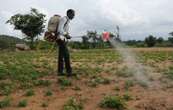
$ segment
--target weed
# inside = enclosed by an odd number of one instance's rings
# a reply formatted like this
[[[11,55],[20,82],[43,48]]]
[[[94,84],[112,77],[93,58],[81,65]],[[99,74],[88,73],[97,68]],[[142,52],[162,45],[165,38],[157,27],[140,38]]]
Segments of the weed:
[[[51,82],[48,80],[37,80],[39,81],[35,81],[34,84],[36,86],[43,86],[47,87],[51,85]]]
[[[92,78],[88,83],[89,86],[91,87],[95,87],[99,84],[110,84],[110,80],[106,78],[100,77],[95,76],[95,77]]]
[[[12,83],[1,82],[0,85],[0,94],[5,95],[9,95],[12,91],[14,85],[10,84]]]
[[[77,101],[78,100],[74,98],[70,98],[65,105],[64,104],[63,110],[83,110],[83,106],[81,102]]]
[[[118,110],[122,110],[126,108],[126,105],[124,101],[121,97],[117,96],[107,96],[105,97],[101,100],[101,101],[99,105],[101,106],[99,107],[106,108],[116,108]]]
[[[61,86],[66,87],[67,86],[71,86],[72,85],[71,81],[64,77],[60,77],[62,78],[58,78],[58,82]]]
[[[117,70],[116,75],[120,77],[129,77],[133,76],[133,71],[129,69],[128,70],[128,66],[127,68],[126,66],[122,68]]]
[[[170,67],[168,71],[167,70],[166,74],[169,79],[173,79],[173,67]]]
[[[28,104],[26,99],[19,101],[18,106],[19,107],[26,107],[27,105]]]
[[[127,101],[132,100],[132,97],[128,94],[130,93],[126,93],[123,95],[123,99]]]
[[[4,98],[4,99],[0,101],[0,108],[4,108],[10,106],[10,100],[12,100],[8,97]]]
[[[30,89],[26,91],[25,96],[31,96],[35,95],[34,90]]]
[[[128,80],[126,81],[125,82],[125,88],[124,86],[125,90],[126,90],[130,89],[129,88],[134,86],[134,82],[132,80]]]
[[[51,90],[47,90],[45,94],[45,96],[52,96],[53,94]]]

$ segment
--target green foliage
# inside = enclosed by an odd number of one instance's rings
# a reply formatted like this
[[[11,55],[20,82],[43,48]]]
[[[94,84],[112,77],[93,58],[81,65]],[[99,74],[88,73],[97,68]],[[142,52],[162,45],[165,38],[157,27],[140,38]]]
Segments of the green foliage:
[[[61,86],[66,87],[67,86],[71,86],[72,84],[70,80],[64,77],[60,77],[59,79],[58,77],[58,82]]]
[[[83,110],[83,106],[81,102],[79,102],[74,98],[70,98],[66,103],[63,108],[63,110]]]
[[[123,95],[123,99],[127,101],[132,100],[132,97],[128,94],[130,93],[126,93]]]
[[[34,83],[35,86],[43,86],[47,87],[51,85],[51,82],[48,80],[36,80]]]
[[[7,82],[1,82],[0,85],[0,94],[3,95],[8,95],[12,92],[14,84],[13,86],[12,83],[7,83],[9,82],[5,83]]]
[[[0,35],[0,50],[3,49],[7,49],[14,50],[15,48],[15,44],[20,43],[24,43],[24,41],[16,37],[5,35]]]
[[[167,77],[173,80],[173,67],[171,66],[167,72],[166,71],[166,75],[169,76]]]
[[[129,80],[125,81],[125,89],[128,90],[129,88],[134,86],[134,81],[132,80]]]
[[[2,100],[0,100],[0,109],[3,108],[10,106],[10,100],[12,100],[8,97],[7,97]]]
[[[145,38],[145,43],[146,43],[148,47],[152,47],[155,46],[156,42],[156,38],[151,35],[150,36]]]
[[[18,106],[19,107],[26,107],[28,103],[26,99],[19,101]]]
[[[94,87],[95,87],[99,84],[110,84],[110,80],[109,79],[97,76],[93,78],[88,82],[88,84],[89,86]]]
[[[173,37],[169,37],[168,40],[172,45],[173,43]]]
[[[125,66],[125,67],[122,68],[117,70],[116,73],[117,76],[122,77],[129,77],[133,76],[133,73],[134,71]]]
[[[164,42],[164,39],[161,37],[160,36],[157,40],[158,43],[160,44]]]
[[[52,96],[53,94],[51,90],[47,90],[45,94],[45,96]]]
[[[118,110],[122,110],[126,108],[126,105],[124,101],[121,97],[117,96],[107,96],[103,98],[100,103],[100,107],[105,108],[116,108]]]
[[[12,25],[14,25],[14,29],[19,30],[26,35],[27,35],[26,39],[31,41],[31,49],[33,46],[34,38],[39,35],[41,35],[41,33],[45,31],[44,30],[45,24],[44,26],[45,20],[45,15],[41,13],[39,13],[37,9],[33,8],[31,8],[31,12],[28,14],[17,14],[12,16],[7,22],[8,23]]]
[[[30,89],[26,91],[25,96],[31,96],[35,95],[35,94],[33,89]]]

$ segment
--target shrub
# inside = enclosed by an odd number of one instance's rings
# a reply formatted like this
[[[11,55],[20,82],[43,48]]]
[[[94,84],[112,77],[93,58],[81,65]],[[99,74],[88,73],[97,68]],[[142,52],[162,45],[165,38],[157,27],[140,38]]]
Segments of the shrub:
[[[26,107],[27,105],[27,100],[23,99],[25,100],[21,100],[18,104],[18,107]]]
[[[45,96],[52,96],[53,94],[51,90],[47,90],[45,94]]]
[[[125,67],[122,68],[117,70],[116,75],[120,77],[129,77],[133,76],[133,71],[129,69],[129,68],[125,66]]]
[[[4,108],[10,106],[10,99],[11,98],[8,97],[4,98],[4,99],[0,101],[0,108]]]
[[[117,110],[121,110],[126,108],[126,105],[124,101],[121,97],[117,96],[107,96],[102,99],[104,100],[101,100],[100,105],[100,107],[105,108],[116,108]]]
[[[62,86],[66,87],[67,86],[71,86],[72,85],[71,81],[65,78],[66,77],[62,77],[58,79],[58,83]]]
[[[33,96],[35,94],[33,90],[31,89],[30,89],[26,91],[25,96]]]
[[[167,70],[166,75],[169,77],[167,78],[173,79],[173,67],[170,67],[168,71]]]
[[[47,87],[51,85],[51,82],[48,80],[37,80],[39,81],[35,81],[34,84],[36,86],[46,86]]]
[[[83,106],[82,103],[78,102],[75,98],[70,98],[65,105],[64,104],[63,110],[83,110]]]

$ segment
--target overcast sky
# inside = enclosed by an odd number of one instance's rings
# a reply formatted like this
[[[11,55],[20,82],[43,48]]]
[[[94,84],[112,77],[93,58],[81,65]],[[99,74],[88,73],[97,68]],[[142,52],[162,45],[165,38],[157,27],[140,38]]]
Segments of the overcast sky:
[[[31,7],[36,8],[43,13],[47,15],[47,20],[51,16],[55,14],[59,14],[64,16],[68,8],[72,8],[76,11],[76,15],[75,19],[71,23],[71,27],[70,31],[73,36],[77,36],[80,35],[85,34],[87,30],[96,30],[101,33],[104,29],[114,32],[117,24],[119,25],[122,38],[125,40],[130,39],[135,39],[139,40],[143,39],[150,34],[158,37],[163,36],[166,40],[169,32],[173,31],[173,13],[172,15],[173,8],[172,3],[173,5],[173,0],[1,0],[0,9],[0,34],[4,34],[13,35],[20,37],[23,35],[18,31],[14,31],[12,26],[4,23],[11,17],[9,16],[19,13],[25,13],[29,12]]]

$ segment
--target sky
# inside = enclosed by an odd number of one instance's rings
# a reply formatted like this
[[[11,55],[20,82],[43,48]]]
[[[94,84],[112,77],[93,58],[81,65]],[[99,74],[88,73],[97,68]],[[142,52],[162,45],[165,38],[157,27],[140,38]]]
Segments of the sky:
[[[118,26],[119,24],[121,37],[124,40],[131,40],[135,39],[138,40],[142,40],[149,35],[153,35],[157,37],[162,37],[166,39],[170,36],[167,34],[173,31],[173,13],[172,15],[173,5],[172,7],[173,1],[171,0],[12,0],[1,0],[0,9],[0,34],[4,34],[16,36],[20,38],[24,36],[20,31],[13,30],[13,26],[4,23],[13,15],[19,13],[29,13],[31,7],[37,9],[41,12],[45,14],[47,20],[56,13],[62,16],[66,14],[67,9],[71,8],[76,11],[76,15],[74,20],[70,24],[70,32],[72,36],[78,36],[86,34],[87,30],[95,30],[101,33],[105,30],[112,32],[115,32],[117,24]]]

